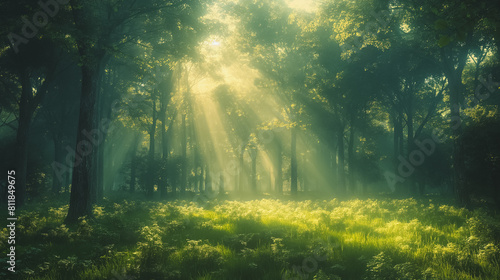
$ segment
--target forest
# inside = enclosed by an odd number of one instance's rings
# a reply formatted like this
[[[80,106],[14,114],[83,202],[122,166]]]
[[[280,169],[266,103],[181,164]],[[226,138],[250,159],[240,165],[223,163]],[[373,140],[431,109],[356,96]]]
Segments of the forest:
[[[303,280],[385,280],[500,279],[500,4],[492,0],[107,0],[5,0],[0,2],[0,209],[1,279],[58,280],[91,279]]]

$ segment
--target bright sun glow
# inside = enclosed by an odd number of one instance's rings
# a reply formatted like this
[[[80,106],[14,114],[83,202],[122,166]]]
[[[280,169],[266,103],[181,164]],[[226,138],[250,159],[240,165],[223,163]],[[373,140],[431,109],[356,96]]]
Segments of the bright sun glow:
[[[317,0],[288,0],[286,1],[288,5],[288,6],[294,9],[300,10],[312,13],[316,11],[318,7],[318,3],[319,4]]]

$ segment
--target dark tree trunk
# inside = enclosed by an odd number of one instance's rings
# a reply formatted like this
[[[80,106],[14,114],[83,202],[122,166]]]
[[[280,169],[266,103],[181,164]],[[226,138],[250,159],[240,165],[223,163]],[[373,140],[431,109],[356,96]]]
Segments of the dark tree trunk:
[[[96,176],[97,184],[97,192],[96,194],[97,198],[96,202],[101,202],[104,196],[104,155],[105,137],[106,137],[104,132],[102,135],[102,140],[100,144],[97,148],[98,149],[97,156],[97,172]]]
[[[99,137],[97,146],[96,177],[97,186],[96,195],[96,202],[101,202],[104,196],[105,189],[104,182],[104,154],[106,143],[107,132],[101,125],[104,119],[108,121],[111,119],[111,99],[109,98],[109,94],[104,95],[104,86],[109,84],[109,77],[101,73],[105,73],[105,65],[104,58],[100,65],[98,81],[99,85],[98,108],[98,123]]]
[[[162,158],[162,164],[163,168],[160,180],[160,186],[159,186],[161,194],[160,194],[163,199],[168,197],[167,187],[168,173],[167,164],[169,151],[168,150],[167,128],[166,121],[167,121],[166,112],[168,102],[167,101],[168,94],[164,92],[160,101],[161,103],[161,117],[160,115],[162,126],[161,124]]]
[[[257,155],[258,151],[256,147],[252,147],[250,150],[251,158],[252,162],[251,163],[251,176],[250,174],[251,186],[252,192],[256,193],[257,191],[257,161],[256,163]]]
[[[453,166],[452,170],[453,174],[453,182],[454,188],[459,204],[466,207],[470,206],[470,195],[465,183],[465,180],[463,175],[465,170],[463,144],[461,139],[462,133],[462,121],[460,115],[460,105],[463,98],[464,86],[462,83],[462,73],[465,66],[468,55],[468,52],[463,49],[456,60],[459,63],[455,66],[450,54],[449,56],[444,48],[441,53],[444,66],[444,73],[448,80],[450,99],[451,121],[450,123],[452,131],[453,145]],[[472,32],[468,34],[468,40],[472,36]]]
[[[82,1],[72,0],[71,5],[76,29],[82,32],[82,36],[76,39],[76,44],[78,48],[79,56],[82,60],[81,72],[82,76],[81,83],[81,92],[79,116],[78,128],[76,142],[76,151],[75,164],[73,170],[72,184],[68,214],[66,218],[66,223],[75,223],[82,216],[92,217],[92,210],[91,191],[96,189],[96,184],[94,158],[92,151],[94,148],[87,138],[87,134],[93,132],[98,127],[95,123],[96,104],[98,93],[98,83],[100,67],[104,57],[105,52],[99,46],[99,42],[91,40],[85,36],[94,36],[98,31],[92,20],[92,16],[90,12],[83,9]]]
[[[402,114],[399,105],[395,105],[394,108],[393,125],[394,123],[394,133],[393,137],[394,152],[393,150],[394,156],[393,160],[394,166],[394,174],[398,175],[399,157],[404,154],[402,153],[403,147],[403,135]],[[403,189],[400,181],[395,182],[393,191],[399,194],[403,193]]]
[[[200,172],[202,168],[201,163],[201,156],[198,145],[196,139],[193,139],[193,168],[194,174],[193,178],[194,192],[199,192],[200,190],[200,184],[201,176]],[[193,129],[192,133],[194,138],[195,133],[194,128],[194,124],[192,124]]]
[[[95,189],[95,179],[94,168],[92,168],[93,160],[92,145],[87,139],[85,132],[93,131],[94,127],[94,116],[96,100],[97,88],[98,67],[100,59],[96,57],[92,57],[87,62],[82,65],[82,85],[80,107],[78,131],[76,143],[76,155],[74,168],[69,210],[66,219],[67,224],[75,222],[82,216],[92,217],[91,189]],[[91,54],[85,46],[79,46],[80,52],[83,57]]]
[[[244,148],[241,148],[239,155],[239,167],[240,167],[238,175],[239,176],[238,191],[243,191],[245,187],[245,185],[244,181],[246,177],[246,171],[244,163]]]
[[[398,159],[400,154],[399,143],[399,138],[401,127],[400,118],[399,120],[398,115],[395,111],[394,113],[393,120],[393,124],[394,128],[393,135],[394,157],[393,162],[394,160],[394,166],[395,174],[397,174],[398,170],[399,161]]]
[[[93,177],[93,181],[91,192],[91,204],[97,204],[99,199],[99,193],[103,193],[99,190],[101,186],[99,181],[100,169],[99,163],[100,163],[99,155],[100,155],[99,151],[102,147],[101,146],[102,142],[92,143],[92,154],[93,152],[92,159],[93,161],[91,165],[93,169],[92,171]],[[94,79],[96,79],[96,100],[94,114],[95,112],[94,119],[94,127],[98,130],[100,130],[100,125],[99,125],[101,118],[101,90],[99,81],[100,77],[98,76]],[[98,137],[104,137],[102,135]]]
[[[345,172],[344,168],[345,162],[344,141],[344,128],[342,125],[339,129],[337,136],[338,138],[337,144],[338,148],[338,166],[339,188],[339,192],[341,195],[346,193],[345,176]]]
[[[205,192],[211,192],[212,190],[212,179],[210,175],[210,172],[208,164],[207,164],[205,168]]]
[[[27,137],[29,125],[24,118],[26,117],[20,117],[16,143],[16,153],[17,159],[16,170],[16,201],[17,207],[21,207],[25,203],[27,188],[26,184],[27,168]]]
[[[187,133],[186,120],[186,116],[184,113],[182,116],[182,158],[181,179],[181,184],[180,189],[181,195],[184,195],[186,189],[187,181]]]
[[[150,138],[149,161],[149,167],[148,174],[149,172],[149,177],[147,181],[148,184],[146,189],[146,193],[147,197],[151,199],[153,197],[154,193],[155,165],[155,141],[156,127],[157,119],[156,102],[156,98],[157,97],[153,96],[153,105],[152,103],[153,115],[152,124],[150,132]]]
[[[407,94],[408,98],[407,107],[407,143],[407,159],[411,161],[410,156],[412,152],[414,149],[414,137],[413,114],[413,107],[412,88],[409,88]],[[411,195],[415,195],[416,193],[416,187],[415,183],[414,176],[410,176],[407,181],[409,193]]]
[[[132,149],[130,176],[130,185],[129,189],[130,193],[134,193],[136,189],[137,171],[138,162],[137,153],[138,148],[140,141],[140,137],[137,135],[135,140],[134,141]]]
[[[400,155],[404,155],[404,138],[403,115],[403,111],[400,107],[398,112],[399,118],[399,129],[398,133],[399,145],[399,153]]]
[[[171,181],[171,197],[174,198],[177,196],[177,191],[178,179],[178,175],[174,175],[175,179],[172,183]],[[175,170],[177,170],[177,167],[175,167]]]
[[[25,204],[27,185],[26,187],[27,177],[27,160],[28,154],[27,149],[28,133],[33,112],[30,108],[29,100],[33,97],[32,88],[28,72],[28,70],[22,69],[20,75],[20,80],[22,89],[19,107],[19,116],[16,143],[16,196],[16,205],[19,207]]]
[[[404,131],[403,118],[404,120],[403,114],[403,110],[401,106],[401,104],[398,109],[398,123],[399,127],[398,134],[398,138],[399,142],[398,146],[399,148],[399,152],[398,157],[401,156],[405,155],[404,146]],[[403,184],[405,182],[401,182],[397,181],[395,185],[395,190],[396,192],[399,196],[403,196],[406,190]],[[396,167],[395,174],[399,173],[398,164],[399,166],[399,159],[396,159]]]
[[[333,182],[338,182],[338,175],[337,156],[337,152],[336,145],[335,141],[332,145],[333,150],[331,151],[327,150],[323,150],[325,155],[329,152],[329,172],[331,173],[329,177],[329,182],[333,185],[331,186],[332,190],[335,190],[335,183]]]
[[[167,186],[167,182],[168,178],[167,174],[168,170],[167,168],[168,154],[168,147],[166,129],[166,113],[162,111],[162,121],[161,119],[162,125],[162,166],[166,167],[162,170],[162,172],[160,182],[160,186],[161,198],[166,198],[168,197]]]
[[[197,191],[201,193],[202,191],[203,193],[203,179],[204,169],[200,162],[198,178],[197,183]]]
[[[205,179],[204,181],[206,171],[204,167],[202,165],[202,167],[200,175],[200,184],[199,189],[200,187],[200,193],[206,192],[205,191]]]
[[[282,160],[283,162],[282,153],[282,146],[280,141],[277,137],[276,140],[276,155],[275,176],[275,188],[277,193],[281,194],[283,191],[283,179]]]
[[[97,202],[97,193],[98,185],[97,187],[98,181],[97,183],[98,167],[97,165],[98,161],[98,154],[97,149],[98,151],[98,146],[92,146],[92,153],[90,166],[91,170],[89,173],[91,175],[90,184],[90,200],[92,205],[96,204]]]
[[[307,181],[306,174],[304,169],[306,166],[306,155],[303,155],[302,158],[301,162],[302,168],[300,174],[301,189],[305,192],[308,191],[306,183]]]
[[[354,142],[355,132],[351,119],[351,123],[350,132],[348,146],[348,158],[349,178],[349,186],[351,194],[356,192],[356,188],[355,181],[356,180],[355,175],[355,167]]]
[[[452,173],[453,171],[454,188],[459,204],[462,206],[468,207],[471,204],[469,191],[466,187],[465,180],[463,175],[464,169],[465,171],[464,158],[463,145],[461,137],[462,133],[462,128],[461,124],[457,124],[454,128],[454,122],[452,121],[453,153],[453,166]],[[460,115],[460,102],[458,94],[459,90],[459,86],[455,85],[451,87],[450,94],[450,103],[452,104],[451,113],[452,120],[459,122],[461,122]]]
[[[130,187],[129,189],[130,193],[134,193],[136,188],[137,167],[137,159],[136,150],[134,150],[131,161],[130,180]]]
[[[296,146],[296,128],[292,126],[291,131],[291,180],[291,193],[292,195],[296,195],[298,190],[297,187],[297,167]]]

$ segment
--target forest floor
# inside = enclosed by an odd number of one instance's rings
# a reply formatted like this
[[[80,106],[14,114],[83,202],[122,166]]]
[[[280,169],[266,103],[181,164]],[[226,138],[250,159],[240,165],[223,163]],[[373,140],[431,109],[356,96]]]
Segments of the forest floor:
[[[62,223],[69,207],[61,203],[53,208],[42,202],[33,204],[20,213],[16,231],[16,273],[7,271],[7,256],[3,254],[0,279],[111,279],[115,280],[136,279],[247,279],[251,280],[270,279],[317,279],[500,279],[500,220],[483,210],[470,211],[427,199],[418,200],[414,199],[316,200],[264,199],[241,201],[215,200],[155,202],[123,200],[119,202],[108,200],[94,208],[94,219],[81,219],[77,225],[67,226]],[[4,227],[0,237],[0,247],[6,253],[8,231]]]

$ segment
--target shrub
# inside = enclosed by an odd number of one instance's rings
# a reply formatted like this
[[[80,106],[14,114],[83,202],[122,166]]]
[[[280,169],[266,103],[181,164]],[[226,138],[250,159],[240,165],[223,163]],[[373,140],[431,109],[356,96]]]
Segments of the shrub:
[[[397,279],[397,272],[394,266],[391,258],[385,253],[381,252],[370,260],[367,265],[366,274],[365,280],[388,280]]]

